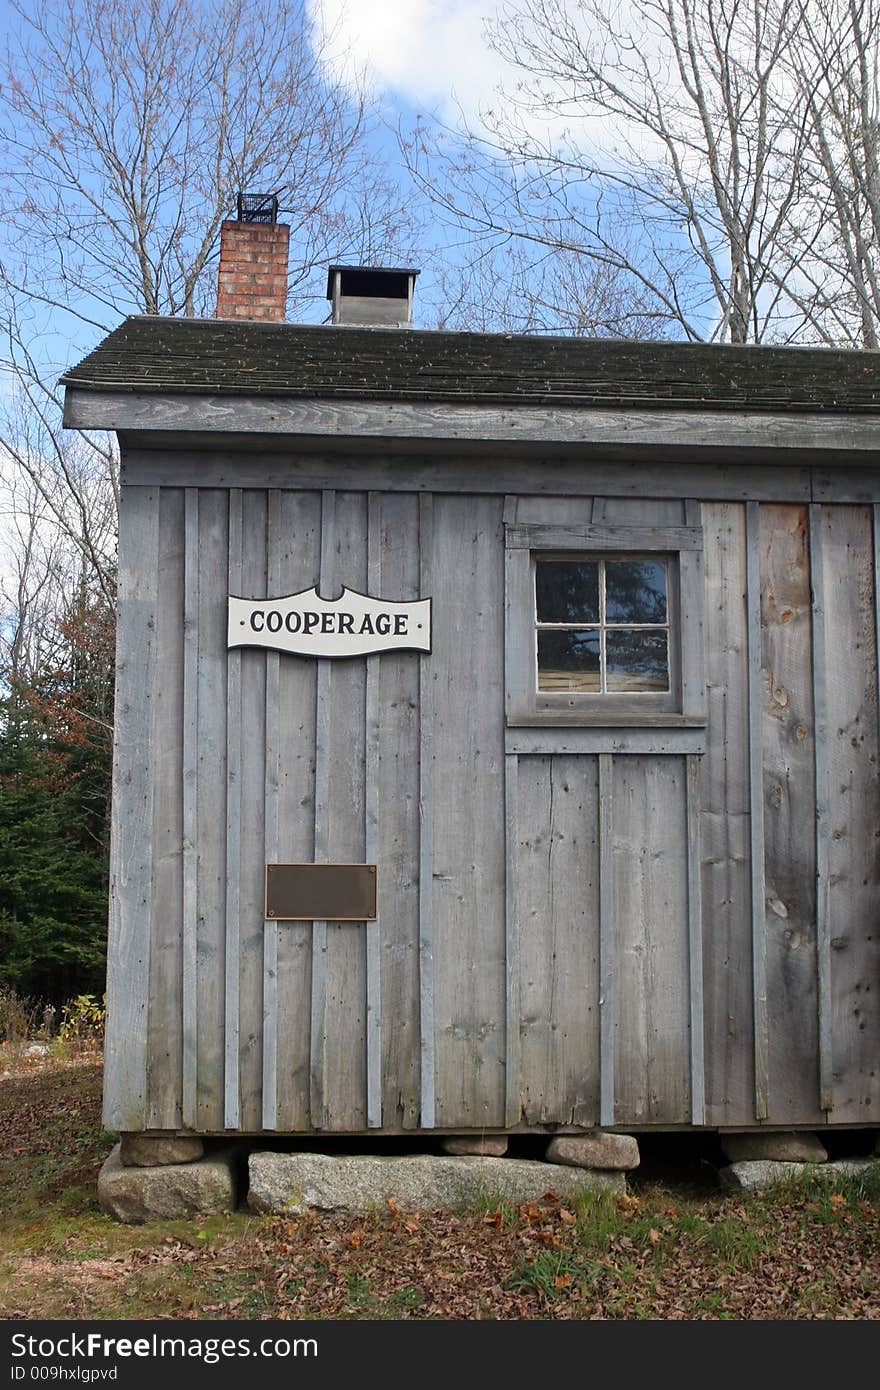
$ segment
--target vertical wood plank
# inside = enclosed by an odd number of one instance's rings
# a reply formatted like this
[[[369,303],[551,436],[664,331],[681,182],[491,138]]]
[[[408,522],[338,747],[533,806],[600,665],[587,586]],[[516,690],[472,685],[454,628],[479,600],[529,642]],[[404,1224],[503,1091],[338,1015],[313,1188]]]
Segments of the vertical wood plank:
[[[517,881],[519,846],[518,811],[518,759],[514,754],[505,758],[505,985],[506,1006],[505,1027],[505,1125],[512,1126],[519,1122],[522,1111],[521,1086],[521,995],[519,965],[520,932]],[[521,631],[522,625],[511,619],[510,565],[507,552],[505,558],[505,690],[507,699],[511,688],[514,635]],[[516,522],[519,501],[515,494],[508,494],[504,499],[503,522],[505,527]]]
[[[183,1024],[182,1093],[182,1121],[186,1127],[197,1125],[197,975],[198,971],[197,952],[198,930],[197,914],[198,776],[198,621],[199,601],[199,489],[187,488],[185,494],[184,585],[183,802],[182,1002]]]
[[[763,664],[761,621],[760,528],[759,503],[750,501],[746,507],[746,538],[747,560],[746,593],[747,615],[749,789],[750,837],[753,1053],[754,1075],[754,1118],[761,1121],[768,1117],[769,1093],[769,1039],[767,985],[766,901],[764,846]]]
[[[701,812],[702,888],[707,1124],[750,1126],[755,1116],[752,942],[753,938],[750,877],[750,802],[749,643],[746,605],[747,575],[746,509],[742,503],[707,503],[702,507],[705,543],[707,728],[700,787]],[[755,607],[753,688],[756,696],[752,744],[761,768],[760,597],[756,564],[752,590]],[[757,833],[757,853],[763,866],[763,841]],[[757,562],[757,526],[754,555]]]
[[[685,760],[681,756],[630,756],[615,757],[613,809],[615,911],[615,1102],[615,1123],[685,1123],[691,1116],[690,1086],[687,821]]]
[[[326,1126],[326,995],[327,921],[314,921],[312,929],[310,1059],[310,1108],[313,1125],[318,1129]],[[327,862],[329,857],[332,664],[331,660],[320,660],[318,664],[316,721],[314,839],[315,863]],[[335,597],[336,538],[335,523],[336,491],[328,489],[322,492],[319,594],[325,598]]]
[[[244,648],[241,659],[241,738],[242,760],[240,771],[239,963],[239,1039],[240,1125],[248,1132],[258,1132],[262,1125],[262,1067],[265,880],[265,779],[266,653]],[[266,597],[266,520],[267,492],[263,489],[248,489],[242,493],[243,556],[241,590],[248,599]]]
[[[380,980],[382,1019],[382,1123],[408,1129],[418,1127],[420,1102],[419,882],[419,687],[421,659],[417,652],[383,652],[379,666],[380,745],[379,750],[379,903],[382,957]],[[419,598],[419,499],[416,494],[386,493],[381,498],[381,591],[384,596],[403,600]]]
[[[505,645],[504,656],[505,686],[504,698],[506,718],[519,717],[533,708],[534,698],[532,687],[534,679],[534,629],[523,621],[523,614],[533,611],[535,600],[533,572],[529,551],[505,546],[504,563],[504,605]]]
[[[366,938],[366,1007],[367,1123],[369,1127],[381,1127],[382,1121],[381,911],[381,903],[378,903],[376,920],[365,924]],[[380,656],[367,657],[365,707],[365,823],[364,834],[366,863],[378,863],[380,858],[379,826],[380,748]],[[381,566],[381,495],[372,491],[368,498],[367,574],[368,582],[367,592],[378,597],[382,591]]]
[[[512,1126],[519,1123],[522,1111],[521,1086],[521,1033],[520,924],[518,894],[518,857],[520,853],[518,795],[518,759],[516,755],[506,755],[505,760],[505,952],[506,978],[505,1049],[505,1125]]]
[[[226,853],[227,875],[226,908],[224,1069],[224,1128],[238,1129],[240,1122],[239,1035],[239,945],[240,911],[241,813],[241,747],[242,725],[241,677],[242,649],[231,649],[227,656],[227,756]],[[243,547],[242,522],[242,489],[229,489],[229,549],[227,594],[241,595]]]
[[[683,504],[681,498],[653,498],[649,496],[608,496],[594,499],[594,523],[613,524],[629,524],[641,526],[676,526],[682,524]]]
[[[420,1100],[420,1121],[422,1129],[434,1128],[436,1109],[435,1080],[434,942],[433,937],[433,760],[434,707],[433,696],[433,654],[427,653],[420,657],[419,686],[419,800],[420,826],[419,865]],[[432,597],[434,567],[433,494],[423,492],[419,499],[419,544],[420,598]]]
[[[279,701],[279,862],[309,862],[315,859],[315,761],[317,662],[281,657]],[[277,971],[278,1017],[277,1042],[277,1121],[280,1131],[306,1131],[311,1127],[310,1098],[311,997],[312,991],[312,922],[278,923]],[[321,493],[283,490],[279,495],[280,517],[275,543],[278,549],[279,593],[296,593],[320,582]]]
[[[702,551],[690,551],[679,554],[678,579],[680,594],[680,620],[678,638],[681,655],[681,708],[685,715],[704,716],[706,700],[704,664],[704,624],[705,586]]]
[[[687,900],[690,1014],[690,1066],[691,1120],[694,1125],[703,1125],[705,1121],[705,1088],[702,931],[701,881],[700,786],[701,757],[694,755],[686,757],[687,872],[688,878]]]
[[[880,504],[876,503],[872,505],[872,582],[874,609],[874,630],[876,661],[875,675],[880,693]],[[880,735],[880,704],[878,704],[878,735]]]
[[[214,1133],[224,1128],[225,1057],[224,1052],[226,906],[226,839],[221,829],[226,825],[228,536],[229,500],[226,490],[198,490],[198,564],[197,813],[199,824],[215,827],[215,834],[202,833],[197,844],[197,938],[196,1025],[197,1047],[197,1113],[199,1129]]]
[[[519,834],[513,839],[520,927],[519,960],[521,1010],[519,1017],[522,1108],[526,1122],[591,1126],[598,1122],[600,1082],[600,953],[599,898],[600,878],[598,765],[595,756],[549,756],[521,756],[518,770]]]
[[[278,1119],[277,1061],[278,1057],[278,922],[267,918],[263,927],[262,1125],[265,1130],[276,1130]],[[265,863],[279,863],[279,794],[281,770],[280,699],[280,652],[267,651],[265,655],[266,672],[265,707]],[[281,529],[281,494],[277,489],[268,492],[266,530],[266,581],[267,597],[281,597],[281,560],[283,543]]]
[[[152,864],[154,719],[159,535],[159,496],[157,488],[125,487],[120,510],[120,556],[113,784],[113,827],[111,843],[104,1107],[104,1125],[119,1132],[143,1129],[146,1117],[146,1063]]]
[[[434,719],[434,991],[438,1126],[475,1128],[503,1126],[505,1110],[505,926],[503,621],[504,559],[501,497],[436,496],[434,500],[434,595],[439,621],[435,624],[432,669],[436,677]]]
[[[760,504],[761,609],[764,778],[763,782],[767,977],[769,1116],[775,1124],[822,1122],[818,1104],[818,1021],[816,943],[816,907],[815,766],[814,762],[810,567],[808,543],[809,518],[805,506]]]
[[[183,886],[182,837],[184,542],[184,490],[162,488],[159,499],[159,568],[157,609],[153,819],[152,835],[153,853],[148,1034],[148,1127],[154,1129],[178,1129],[182,1116],[182,928]]]
[[[366,1123],[366,1010],[367,998],[365,926],[330,922],[326,926],[327,948],[325,1008],[325,1035],[333,1041],[326,1049],[325,1076],[325,1115],[327,1127],[339,1130],[363,1128]],[[330,856],[332,860],[360,862],[364,859],[365,797],[364,770],[366,687],[365,664],[341,662],[334,671],[331,696],[329,800],[330,814]],[[366,586],[367,552],[367,500],[365,494],[337,493],[335,507],[336,553],[336,590],[341,583],[362,591]]]
[[[878,698],[874,554],[874,516],[868,507],[835,505],[824,508],[817,522],[822,534],[824,624],[828,662],[826,668],[828,796],[828,868],[830,1057],[833,1107],[828,1117],[831,1124],[874,1125],[880,1120],[880,933],[876,928],[880,917],[880,794],[878,734]]]
[[[612,754],[599,754],[598,759],[598,809],[600,866],[599,877],[600,1059],[600,1124],[607,1127],[615,1124],[615,924],[616,916],[613,841],[614,767]]]
[[[603,499],[594,499],[590,497],[552,497],[510,494],[505,499],[504,524],[536,522],[549,525],[592,524],[602,519],[594,516],[594,506],[600,503],[600,511],[604,504]]]
[[[809,508],[809,538],[812,599],[813,660],[812,664],[814,719],[816,882],[819,1073],[819,1107],[826,1112],[833,1109],[834,1098],[831,1015],[830,904],[829,890],[830,818],[830,783],[827,678],[829,656],[825,628],[825,582],[823,552],[823,508],[821,504],[811,504]]]
[[[326,1052],[324,1109],[326,1126],[339,1132],[366,1128],[367,1039],[366,929],[363,923],[327,922],[325,1017]],[[340,661],[334,664],[331,696],[329,788],[329,858],[335,862],[363,862],[365,850],[365,745],[366,663],[362,661]],[[343,585],[363,592],[367,583],[367,494],[337,491],[335,503],[335,595]]]

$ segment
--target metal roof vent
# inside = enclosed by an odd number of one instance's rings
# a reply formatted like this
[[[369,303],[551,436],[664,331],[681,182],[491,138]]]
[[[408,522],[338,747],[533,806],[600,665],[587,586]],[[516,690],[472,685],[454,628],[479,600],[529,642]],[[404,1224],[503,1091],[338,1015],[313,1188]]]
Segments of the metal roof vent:
[[[279,206],[278,196],[272,194],[247,193],[239,192],[237,198],[237,213],[238,221],[249,223],[276,224]]]
[[[396,327],[410,327],[412,323],[412,305],[415,280],[420,271],[409,268],[382,268],[334,265],[329,267],[326,294],[332,305],[332,323],[338,325]]]

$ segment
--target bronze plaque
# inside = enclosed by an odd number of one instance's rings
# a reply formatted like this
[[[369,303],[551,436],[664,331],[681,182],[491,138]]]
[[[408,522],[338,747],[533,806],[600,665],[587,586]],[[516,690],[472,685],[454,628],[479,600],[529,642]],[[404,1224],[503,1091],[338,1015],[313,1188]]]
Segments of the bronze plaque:
[[[269,864],[266,868],[266,895],[265,914],[267,919],[306,921],[358,921],[375,920],[377,916],[377,866],[373,864]]]

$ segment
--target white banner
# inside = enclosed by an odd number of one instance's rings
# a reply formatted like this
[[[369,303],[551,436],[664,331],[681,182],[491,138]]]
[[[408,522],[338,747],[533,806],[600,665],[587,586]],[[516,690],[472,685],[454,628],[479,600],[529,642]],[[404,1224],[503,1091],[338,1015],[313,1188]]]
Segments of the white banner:
[[[357,656],[389,650],[410,649],[427,652],[431,650],[431,599],[403,602],[388,601],[343,588],[339,599],[323,600],[314,587],[292,595],[262,601],[229,596],[228,625],[228,647],[258,647],[312,657],[329,658]]]

